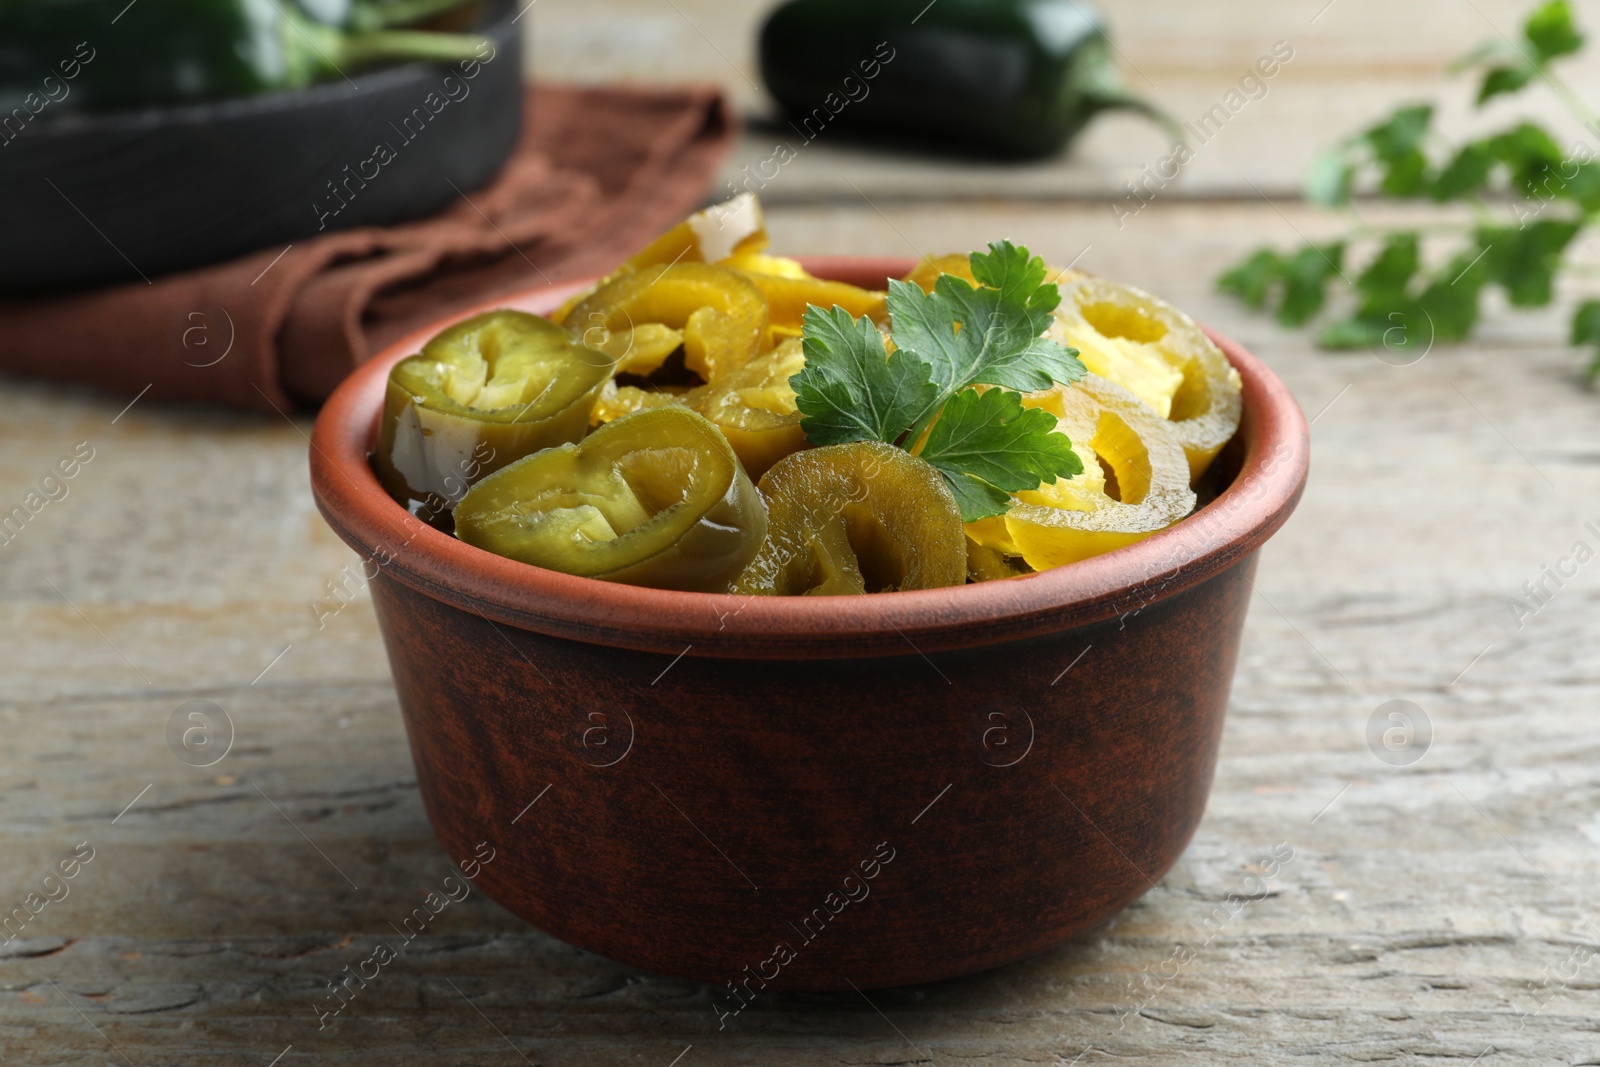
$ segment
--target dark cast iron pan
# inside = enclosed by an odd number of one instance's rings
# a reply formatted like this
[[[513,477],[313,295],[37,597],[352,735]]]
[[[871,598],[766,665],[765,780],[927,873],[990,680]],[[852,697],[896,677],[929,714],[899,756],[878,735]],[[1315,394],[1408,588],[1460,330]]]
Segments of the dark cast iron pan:
[[[459,195],[484,186],[507,160],[520,129],[522,97],[520,4],[498,0],[487,4],[476,29],[494,45],[467,80],[460,65],[411,64],[375,70],[296,91],[198,104],[99,114],[52,114],[50,104],[0,147],[0,293],[19,293],[153,278],[339,229],[396,223],[434,214]]]

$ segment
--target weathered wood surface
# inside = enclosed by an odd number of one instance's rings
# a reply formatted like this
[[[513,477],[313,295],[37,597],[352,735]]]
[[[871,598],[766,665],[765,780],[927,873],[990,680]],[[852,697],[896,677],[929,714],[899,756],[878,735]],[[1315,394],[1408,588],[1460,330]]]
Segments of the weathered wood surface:
[[[1159,142],[1106,122],[1067,163],[985,187],[943,165],[797,163],[768,190],[776,246],[792,252],[913,253],[966,248],[1001,235],[1166,295],[1269,359],[1314,416],[1312,481],[1297,516],[1264,552],[1211,805],[1191,849],[1155,890],[1103,928],[1042,957],[998,972],[919,989],[761,1000],[719,1033],[708,989],[635,972],[547,938],[478,896],[453,905],[324,1030],[313,1007],[335,975],[365,957],[450,869],[423,816],[377,628],[364,595],[319,626],[312,607],[356,558],[328,532],[309,500],[303,434],[310,423],[162,407],[10,380],[0,397],[0,508],[9,509],[82,440],[95,456],[0,554],[0,614],[6,635],[0,707],[0,916],[24,901],[81,841],[95,857],[0,953],[0,1063],[51,1065],[646,1064],[653,1065],[977,1063],[1324,1064],[1377,1060],[1507,1064],[1600,1064],[1600,913],[1589,892],[1600,880],[1599,563],[1586,564],[1519,630],[1507,602],[1600,526],[1600,399],[1578,386],[1558,315],[1492,314],[1480,341],[1397,368],[1373,354],[1326,356],[1212,294],[1211,276],[1248,245],[1316,233],[1325,220],[1293,205],[1291,190],[1313,146],[1433,83],[1435,69],[1486,29],[1473,5],[1340,0],[1311,26],[1317,3],[1267,8],[1233,3],[1120,5],[1118,41],[1179,113],[1201,108],[1292,21],[1306,26],[1296,63],[1176,189],[1119,228],[1094,192],[1095,174],[1144,161]],[[745,64],[755,5],[674,0],[698,31],[667,5],[539,0],[535,60],[549,75],[717,76],[718,49]],[[173,756],[166,733],[175,708],[197,698],[225,708],[237,737],[218,765],[196,770]],[[1380,763],[1365,739],[1369,715],[1394,698],[1416,701],[1433,722],[1432,747],[1410,767]],[[1260,898],[1230,917],[1227,896],[1250,892],[1262,859],[1278,844],[1294,849]],[[1509,30],[1520,5],[1476,1],[1486,16]]]
[[[1220,1053],[1270,1064],[1441,1057],[1488,1063],[1600,1063],[1600,931],[1589,891],[1600,877],[1596,566],[1586,567],[1519,631],[1505,605],[1600,518],[1594,396],[1578,388],[1553,322],[1498,320],[1489,340],[1394,368],[1371,356],[1324,356],[1210,295],[1208,277],[1222,260],[1289,223],[1266,207],[1155,207],[1120,233],[1094,208],[781,208],[772,214],[778,246],[797,251],[958,248],[1002,232],[1024,237],[1058,261],[1091,246],[1082,263],[1163,292],[1249,344],[1282,371],[1315,421],[1313,480],[1298,515],[1264,553],[1213,800],[1192,848],[1160,886],[1107,926],[1038,960],[964,981],[870,996],[771,997],[718,1033],[707,989],[642,974],[555,942],[478,897],[451,907],[324,1031],[312,1005],[342,968],[364,958],[449,870],[421,811],[380,641],[364,596],[317,629],[311,604],[354,558],[324,527],[309,501],[301,423],[138,404],[111,424],[123,401],[15,382],[0,400],[0,487],[10,502],[81,440],[96,456],[0,555],[0,612],[6,623],[0,901],[18,904],[81,841],[96,855],[0,956],[0,1062],[26,1064],[303,1064],[672,1064],[680,1064],[977,1062],[1059,1064],[1128,1057],[1155,1064],[1212,1063]],[[220,703],[238,729],[233,749],[215,768],[193,770],[172,756],[165,732],[175,707],[197,697]],[[1390,768],[1368,752],[1364,727],[1373,708],[1394,697],[1416,700],[1433,720],[1434,745],[1415,766]],[[1216,912],[1275,844],[1294,848],[1262,898],[1218,926]]]

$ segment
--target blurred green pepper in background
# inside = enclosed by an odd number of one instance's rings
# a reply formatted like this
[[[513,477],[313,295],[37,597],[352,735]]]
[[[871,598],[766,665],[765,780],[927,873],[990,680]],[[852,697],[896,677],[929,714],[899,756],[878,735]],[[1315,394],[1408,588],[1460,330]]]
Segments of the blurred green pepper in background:
[[[1178,125],[1152,105],[1132,94],[1121,80],[1099,12],[1077,0],[790,0],[771,13],[760,35],[760,61],[763,78],[796,130],[810,141],[828,126],[916,136],[945,149],[976,150],[1020,158],[1044,156],[1060,150],[1095,115],[1107,109],[1131,109],[1155,119],[1175,140],[1182,140]]]
[[[115,0],[0,0],[0,112],[27,105],[28,98],[51,100],[72,109],[102,111],[220,99],[304,87],[377,62],[413,60],[453,61],[472,57],[483,39],[471,35],[385,28],[459,6],[462,0],[308,0],[309,13],[290,0]]]

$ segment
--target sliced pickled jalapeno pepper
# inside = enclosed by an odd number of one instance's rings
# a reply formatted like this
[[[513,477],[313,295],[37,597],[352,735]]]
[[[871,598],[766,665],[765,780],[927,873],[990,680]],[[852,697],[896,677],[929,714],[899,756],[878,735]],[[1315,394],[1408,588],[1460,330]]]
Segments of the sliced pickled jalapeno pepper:
[[[1241,413],[1241,385],[1239,377],[1220,350],[1188,315],[1142,290],[1085,275],[1060,286],[1062,298],[1050,336],[1078,348],[1088,369],[1129,389],[1164,417],[1169,418],[1190,465],[1192,481],[1198,479],[1238,427]]]
[[[774,256],[759,252],[740,252],[718,263],[740,271],[787,278],[804,279],[812,278],[799,261],[788,257]]]
[[[531,314],[504,310],[482,314],[446,329],[424,345],[421,353],[398,362],[390,373],[380,431],[373,462],[381,483],[396,500],[416,511],[421,507],[434,515],[459,501],[472,482],[538,450],[582,438],[601,389],[612,374],[612,361],[606,354],[586,347],[553,322]]]
[[[766,541],[733,590],[748,595],[834,595],[931,588],[965,583],[967,566],[966,540],[958,507],[941,475],[930,465],[899,448],[879,442],[858,442],[799,451],[779,461],[762,478],[759,486],[768,503],[769,531]]]
[[[597,425],[611,421],[638,410],[671,406],[695,409],[699,398],[705,393],[708,387],[678,390],[658,389],[643,389],[636,386],[617,386],[614,380],[606,383],[601,391],[591,419],[592,424]]]
[[[942,255],[927,256],[908,274],[902,280],[918,285],[926,292],[933,292],[939,275],[950,274],[960,278],[974,286],[979,284],[973,274],[970,265],[970,257],[966,254],[946,254]],[[1086,276],[1081,272],[1072,269],[1047,266],[1047,277],[1051,284],[1063,284]]]
[[[526,457],[478,482],[455,509],[456,535],[465,542],[503,556],[565,573],[631,584],[682,590],[725,592],[758,551],[767,530],[763,501],[717,427],[685,408],[665,407],[639,411],[605,424],[578,443],[561,445]]]
[[[975,582],[1004,579],[1032,572],[1020,556],[1006,554],[997,548],[977,543],[969,535],[967,543],[967,574],[969,582]]]
[[[597,289],[626,274],[649,267],[683,262],[734,265],[734,261],[780,261],[775,257],[762,256],[768,240],[760,205],[754,194],[744,193],[693,214],[664,233],[591,288],[570,298],[551,318],[572,328],[571,311]],[[590,322],[576,325],[577,332],[589,329]],[[782,260],[796,268],[800,265],[791,260]]]
[[[1043,408],[1058,416],[1059,428],[1075,442],[1086,442],[1100,462],[1084,464],[1083,474],[1015,495],[1016,502],[1004,516],[969,524],[967,530],[977,543],[1023,559],[1037,571],[1091,557],[1139,541],[1187,516],[1195,507],[1196,495],[1190,487],[1188,462],[1169,422],[1157,416],[1131,392],[1092,373],[1074,385],[1027,395],[1024,404]]]
[[[1219,348],[1191,322],[1189,327],[1200,334],[1195,353],[1182,367],[1183,380],[1174,396],[1169,419],[1189,462],[1192,485],[1198,481],[1221,450],[1238,430],[1242,414],[1242,383],[1239,374]]]
[[[716,263],[744,255],[757,255],[767,246],[768,238],[760,205],[753,193],[743,193],[691,215],[661,235],[624,263],[623,271],[639,270],[647,267],[682,262]]]
[[[819,281],[796,260],[790,258],[767,255],[763,253],[740,253],[719,264],[753,276],[804,281]],[[794,319],[779,321],[772,309],[769,296],[769,338],[774,344],[785,339],[802,336],[802,321]],[[759,286],[760,278],[751,277]],[[799,313],[803,317],[803,305]]]
[[[651,266],[621,275],[599,287],[572,308],[563,322],[577,336],[589,336],[593,330],[612,335],[628,330],[638,331],[645,324],[655,324],[682,331],[685,365],[708,382],[752,360],[765,342],[768,321],[767,304],[761,293],[747,277],[728,268],[693,262]]]
[[[1164,418],[1170,413],[1172,399],[1182,381],[1182,372],[1161,349],[1160,342],[1169,335],[1169,327],[1148,295],[1092,276],[1084,276],[1059,287],[1063,296],[1048,336],[1079,350],[1079,357],[1090,372],[1122,385]]]
[[[887,320],[886,292],[863,289],[847,283],[807,277],[798,278],[755,272],[741,272],[753,283],[767,301],[769,321],[774,330],[787,334],[801,330],[806,307],[813,305],[824,308],[842,306],[855,318],[866,316],[880,323]]]
[[[580,341],[613,357],[616,372],[645,376],[658,369],[672,353],[683,344],[683,332],[654,322],[615,332],[601,326],[594,327],[580,334]]]
[[[1191,319],[1146,293],[1067,269],[1043,268],[1025,248],[998,241],[986,253],[925,257],[905,278],[934,296],[908,298],[906,322],[889,323],[888,293],[815,277],[799,261],[769,254],[759,204],[748,194],[689,217],[546,319],[510,310],[481,315],[439,334],[391,373],[373,466],[394,497],[467,543],[506,557],[578,576],[671,589],[763,595],[844,595],[944,587],[1030,574],[1129,545],[1186,517],[1197,503],[1193,487],[1241,422],[1241,377]],[[802,339],[836,320],[856,327],[851,349],[814,348],[809,372]],[[964,330],[988,305],[1027,330],[969,336]],[[975,492],[965,473],[1002,488],[966,501],[969,514],[993,516],[965,524],[951,486]],[[1075,469],[1053,424],[1086,461],[1074,476],[1039,484],[1039,478]],[[1039,334],[1077,352],[1091,373],[1066,386],[1081,369]],[[842,311],[805,320],[810,307]],[[936,286],[945,273],[967,284]],[[802,420],[795,382],[808,408]]]
[[[800,339],[786,340],[776,348],[731,373],[696,399],[695,407],[724,433],[750,476],[759,479],[779,459],[804,447],[806,439],[789,379],[803,369],[805,362]]]
[[[925,257],[903,280],[917,285],[927,292],[933,292],[938,277],[943,274],[955,275],[974,286],[978,285],[970,266],[970,257],[966,254],[946,254]]]

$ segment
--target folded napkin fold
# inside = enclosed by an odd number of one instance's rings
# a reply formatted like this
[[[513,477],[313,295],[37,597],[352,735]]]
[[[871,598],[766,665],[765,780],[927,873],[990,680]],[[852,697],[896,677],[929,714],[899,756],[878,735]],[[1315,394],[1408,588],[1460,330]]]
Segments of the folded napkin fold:
[[[528,89],[522,139],[502,172],[488,188],[468,192],[441,215],[413,223],[330,233],[194,271],[88,291],[0,301],[0,370],[87,384],[131,395],[147,389],[151,398],[205,401],[258,410],[317,404],[355,367],[390,342],[443,316],[528,287],[605,272],[699,204],[737,129],[717,88],[655,89],[540,85]]]

